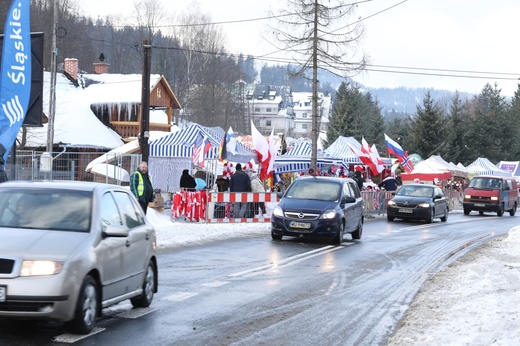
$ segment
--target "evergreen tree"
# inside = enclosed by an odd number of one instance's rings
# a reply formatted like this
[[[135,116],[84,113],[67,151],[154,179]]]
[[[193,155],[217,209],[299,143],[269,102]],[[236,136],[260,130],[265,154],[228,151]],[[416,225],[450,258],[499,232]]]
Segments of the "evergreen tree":
[[[360,142],[363,136],[371,146],[373,144],[380,148],[384,143],[384,139],[383,135],[384,129],[384,121],[376,101],[374,101],[370,93],[363,94],[359,88],[343,82],[338,89],[331,116],[329,118],[326,148],[340,136],[349,137],[354,137]]]
[[[448,125],[446,129],[446,139],[449,144],[445,151],[440,155],[447,161],[455,164],[460,163],[464,165],[470,164],[467,159],[468,159],[470,152],[469,146],[470,142],[468,140],[469,128],[468,126],[471,120],[468,107],[461,97],[459,92],[456,92],[453,98],[449,109],[448,120]]]
[[[416,149],[414,150],[425,159],[433,155],[440,155],[447,150],[449,144],[446,140],[445,136],[447,125],[446,117],[441,107],[432,98],[428,90],[423,100],[422,108],[418,104],[416,113],[412,119],[412,147]]]
[[[509,110],[509,118],[511,122],[510,126],[516,129],[517,131],[513,138],[512,145],[510,153],[511,153],[511,160],[516,160],[520,159],[520,141],[517,140],[520,134],[520,84],[518,84],[517,89],[514,93]]]
[[[480,94],[475,99],[475,117],[471,127],[471,139],[473,154],[472,161],[479,157],[484,157],[495,163],[501,160],[505,160],[509,157],[513,142],[516,138],[510,138],[516,134],[511,123],[507,123],[507,114],[508,107],[504,97],[500,95],[501,91],[496,84],[493,88],[488,82],[484,87]]]

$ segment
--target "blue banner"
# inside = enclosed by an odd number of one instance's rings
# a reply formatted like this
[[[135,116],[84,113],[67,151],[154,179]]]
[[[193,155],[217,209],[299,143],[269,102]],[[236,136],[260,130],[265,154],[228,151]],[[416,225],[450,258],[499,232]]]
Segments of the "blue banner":
[[[31,51],[30,22],[30,0],[14,0],[11,5],[6,18],[0,72],[0,143],[5,147],[6,151],[3,155],[4,161],[6,163],[11,148],[24,121],[29,103],[31,86],[31,70],[32,66]]]

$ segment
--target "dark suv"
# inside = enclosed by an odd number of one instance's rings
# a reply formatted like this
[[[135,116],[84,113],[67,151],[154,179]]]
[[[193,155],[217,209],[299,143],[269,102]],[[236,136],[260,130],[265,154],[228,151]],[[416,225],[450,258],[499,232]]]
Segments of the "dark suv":
[[[294,181],[284,193],[279,203],[273,211],[271,219],[271,232],[273,240],[281,240],[283,236],[303,237],[307,236],[330,237],[336,244],[340,244],[343,240],[344,233],[351,233],[353,239],[360,239],[362,235],[363,223],[363,200],[356,182],[350,178],[314,177],[301,177]]]

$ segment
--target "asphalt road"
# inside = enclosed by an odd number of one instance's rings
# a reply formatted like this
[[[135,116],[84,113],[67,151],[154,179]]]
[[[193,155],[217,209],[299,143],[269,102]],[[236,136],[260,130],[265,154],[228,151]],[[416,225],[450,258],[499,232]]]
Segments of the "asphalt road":
[[[0,345],[297,345],[384,345],[417,292],[426,280],[459,256],[492,237],[503,235],[516,224],[517,217],[477,216],[452,213],[447,223],[436,220],[433,224],[397,221],[390,223],[383,219],[366,221],[362,240],[354,241],[347,235],[342,246],[332,246],[328,241],[312,242],[289,238],[279,241],[272,241],[269,235],[227,240],[210,244],[162,252],[159,258],[159,289],[151,308],[132,310],[129,303],[123,303],[105,311],[96,333],[83,337],[67,334],[61,324],[44,323],[30,324],[0,321]]]

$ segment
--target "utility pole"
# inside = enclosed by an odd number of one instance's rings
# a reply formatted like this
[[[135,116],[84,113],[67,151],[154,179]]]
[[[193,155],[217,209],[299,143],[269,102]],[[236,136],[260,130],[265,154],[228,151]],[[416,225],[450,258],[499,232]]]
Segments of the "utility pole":
[[[144,39],[143,44],[143,61],[142,84],[141,109],[141,131],[139,139],[139,144],[141,149],[142,161],[148,161],[149,155],[149,145],[148,141],[150,136],[149,133],[149,112],[150,104],[149,100],[150,96],[150,80],[151,58],[151,48],[150,41]]]
[[[50,96],[49,103],[48,125],[47,134],[47,151],[50,155],[53,150],[54,124],[55,113],[56,95],[56,78],[57,70],[56,72],[57,51],[57,47],[56,38],[57,32],[58,11],[57,7],[58,3],[58,0],[54,0],[53,9],[53,24],[52,41],[51,64]]]
[[[320,121],[318,111],[318,63],[317,59],[318,49],[318,17],[319,5],[317,0],[315,0],[314,7],[314,20],[313,39],[312,62],[312,68],[313,72],[312,81],[312,128],[311,133],[312,147],[310,167],[314,169],[314,172],[316,172],[317,164],[317,144],[319,136],[319,131]]]
[[[51,64],[50,94],[49,99],[49,107],[47,129],[47,141],[46,152],[43,153],[40,160],[40,170],[49,174],[52,172],[52,160],[54,129],[54,123],[56,103],[56,91],[57,57],[57,45],[56,41],[58,16],[58,0],[54,0],[53,5],[53,22],[52,41]]]

